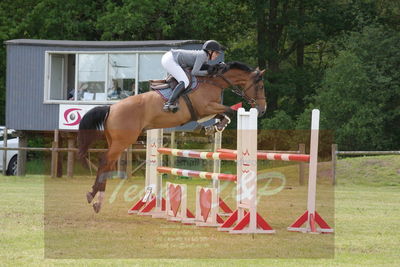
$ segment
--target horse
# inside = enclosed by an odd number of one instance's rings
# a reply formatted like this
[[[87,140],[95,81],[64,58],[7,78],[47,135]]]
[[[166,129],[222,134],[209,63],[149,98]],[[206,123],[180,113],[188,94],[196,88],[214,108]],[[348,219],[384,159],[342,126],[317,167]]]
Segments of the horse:
[[[93,108],[83,116],[79,126],[78,136],[79,158],[85,159],[89,147],[99,136],[99,132],[103,131],[108,144],[108,149],[99,164],[95,181],[91,192],[87,192],[86,197],[89,205],[99,191],[98,200],[92,204],[94,211],[98,214],[104,200],[106,181],[111,175],[122,152],[137,140],[142,131],[150,129],[168,128],[180,126],[194,119],[193,112],[198,119],[213,116],[233,117],[236,111],[229,107],[221,104],[222,91],[230,87],[253,107],[257,108],[259,117],[263,116],[267,108],[263,77],[265,70],[254,69],[243,63],[237,62],[231,62],[223,65],[215,75],[197,77],[199,83],[198,89],[187,95],[193,107],[180,97],[178,104],[180,108],[176,113],[168,113],[163,110],[164,101],[158,93],[152,91],[128,97],[110,106],[101,106]]]

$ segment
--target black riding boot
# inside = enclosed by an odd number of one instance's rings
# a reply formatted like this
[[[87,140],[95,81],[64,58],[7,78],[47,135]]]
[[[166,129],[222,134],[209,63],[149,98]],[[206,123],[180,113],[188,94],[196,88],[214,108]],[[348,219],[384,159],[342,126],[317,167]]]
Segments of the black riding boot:
[[[178,107],[177,100],[181,94],[185,89],[185,85],[184,82],[179,82],[177,86],[174,89],[171,96],[168,101],[164,104],[163,110],[167,112],[172,111],[173,113],[177,112],[179,108]]]

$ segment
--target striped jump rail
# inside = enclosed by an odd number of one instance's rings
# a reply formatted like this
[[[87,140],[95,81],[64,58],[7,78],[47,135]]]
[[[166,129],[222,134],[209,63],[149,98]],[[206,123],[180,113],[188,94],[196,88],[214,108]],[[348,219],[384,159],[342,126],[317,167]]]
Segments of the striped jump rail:
[[[166,148],[158,148],[158,153],[169,155],[183,157],[191,158],[208,159],[231,160],[236,160],[237,158],[236,151],[229,149],[218,149],[217,152],[201,152],[189,150],[176,149]],[[273,160],[292,161],[305,162],[309,162],[310,156],[306,154],[293,154],[277,153],[273,153],[257,152],[257,159],[262,160]]]
[[[180,169],[176,168],[164,167],[157,167],[157,172],[162,173],[170,174],[179,176],[190,177],[198,177],[206,179],[215,179],[227,181],[235,181],[237,180],[237,176],[232,174],[214,173],[210,172],[199,171]]]
[[[236,154],[235,154],[231,152],[226,153],[224,152],[221,153],[217,152],[201,152],[190,150],[173,149],[169,148],[158,148],[157,150],[159,153],[169,155],[183,157],[192,158],[207,159],[232,160],[236,160],[237,158]]]
[[[257,155],[257,159],[260,160],[277,160],[288,161],[309,162],[310,160],[310,155],[304,154],[296,154],[276,153],[272,153],[258,152]],[[227,149],[217,149],[217,152],[226,154],[227,153],[231,153],[236,155],[237,152],[235,150]]]

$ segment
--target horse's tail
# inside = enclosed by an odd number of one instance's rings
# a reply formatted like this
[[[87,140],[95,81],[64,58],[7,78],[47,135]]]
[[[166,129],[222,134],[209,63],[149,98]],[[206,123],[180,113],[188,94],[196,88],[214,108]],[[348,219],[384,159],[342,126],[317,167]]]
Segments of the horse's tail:
[[[78,139],[78,146],[79,150],[78,155],[80,159],[83,159],[86,155],[90,145],[95,141],[101,136],[102,136],[101,131],[104,130],[104,125],[107,119],[109,114],[110,106],[100,106],[92,109],[84,115],[80,122],[79,126]]]

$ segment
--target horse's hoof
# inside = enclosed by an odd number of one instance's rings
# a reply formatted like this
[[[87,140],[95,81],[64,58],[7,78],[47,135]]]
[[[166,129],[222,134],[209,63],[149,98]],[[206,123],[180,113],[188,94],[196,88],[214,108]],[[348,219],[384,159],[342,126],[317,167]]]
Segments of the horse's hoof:
[[[101,204],[97,202],[93,204],[93,208],[96,213],[100,213],[99,212],[101,208]]]
[[[87,192],[86,196],[87,198],[88,203],[90,204],[92,201],[94,197],[92,196],[91,192]]]

